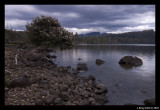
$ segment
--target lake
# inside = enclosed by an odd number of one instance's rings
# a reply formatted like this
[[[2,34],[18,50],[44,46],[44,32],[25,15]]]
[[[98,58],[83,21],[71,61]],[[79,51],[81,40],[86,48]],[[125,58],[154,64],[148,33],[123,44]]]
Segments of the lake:
[[[61,50],[57,49],[55,53],[50,53],[57,56],[57,59],[54,59],[54,62],[58,65],[67,66],[71,66],[72,68],[76,68],[77,64],[80,63],[87,63],[88,67],[88,71],[84,71],[80,72],[81,77],[82,76],[94,75],[96,78],[97,83],[102,83],[106,85],[108,89],[108,93],[107,94],[109,101],[110,102],[105,104],[108,105],[123,105],[129,103],[135,104],[144,105],[143,101],[148,98],[155,98],[155,45],[153,44],[136,44],[114,45],[87,45],[83,44],[85,45],[78,45],[73,47],[75,48],[66,50]],[[141,59],[142,59],[143,63],[143,65],[142,66],[134,67],[126,67],[122,66],[118,63],[120,59],[125,56],[136,56]],[[95,64],[96,59],[101,59],[105,61],[105,63],[101,65],[96,65],[96,62]],[[78,59],[81,58],[81,60]]]

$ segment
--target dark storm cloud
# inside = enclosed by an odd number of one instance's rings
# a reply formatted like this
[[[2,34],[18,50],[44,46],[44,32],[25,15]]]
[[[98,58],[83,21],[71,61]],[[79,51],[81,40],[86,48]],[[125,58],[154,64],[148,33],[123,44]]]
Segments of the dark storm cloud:
[[[39,16],[43,14],[44,15],[51,16],[57,18],[62,25],[63,26],[70,31],[74,32],[83,33],[94,31],[107,32],[119,32],[132,31],[148,29],[154,29],[155,25],[155,6],[153,5],[16,5],[18,6],[13,5],[12,5],[5,6],[5,25],[11,25],[13,29],[21,30],[25,30],[25,25],[27,22],[31,22],[34,17]]]

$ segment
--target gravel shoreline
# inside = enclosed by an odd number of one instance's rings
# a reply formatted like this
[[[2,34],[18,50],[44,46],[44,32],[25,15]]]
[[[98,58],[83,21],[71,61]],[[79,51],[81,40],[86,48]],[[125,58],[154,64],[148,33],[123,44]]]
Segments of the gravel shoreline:
[[[52,58],[56,58],[55,56],[51,56],[47,53],[50,51],[53,51],[53,49],[41,47],[14,46],[9,47],[5,46],[5,80],[7,84],[7,87],[5,87],[5,105],[102,105],[108,102],[108,99],[106,95],[108,91],[107,87],[103,84],[97,84],[94,76],[82,77],[81,77],[77,75],[77,71],[71,73],[68,71],[72,68],[69,66],[65,67],[61,66],[58,67],[55,63],[50,60]],[[17,60],[17,65],[16,62],[16,58]]]

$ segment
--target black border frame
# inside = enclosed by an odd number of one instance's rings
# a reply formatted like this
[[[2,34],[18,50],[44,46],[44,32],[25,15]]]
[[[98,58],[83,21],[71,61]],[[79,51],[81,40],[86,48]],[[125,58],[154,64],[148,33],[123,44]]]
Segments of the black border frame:
[[[132,5],[136,4],[138,5],[142,4],[147,5],[155,5],[156,7],[155,11],[156,17],[155,33],[156,43],[156,49],[155,54],[156,52],[155,60],[156,58],[156,80],[155,78],[156,84],[156,105],[153,107],[160,107],[159,102],[160,104],[160,97],[159,95],[160,91],[158,87],[160,78],[160,73],[158,65],[160,65],[160,60],[158,57],[160,56],[160,52],[158,52],[158,49],[160,49],[160,38],[159,40],[160,34],[160,15],[159,17],[160,11],[160,0],[120,0],[102,0],[104,1],[100,0],[85,1],[79,0],[80,1],[72,0],[65,1],[59,0],[44,0],[46,1],[38,0],[25,0],[21,1],[17,0],[12,1],[10,0],[5,0],[3,4],[1,4],[1,14],[3,13],[3,18],[2,16],[0,17],[1,21],[1,28],[2,30],[4,28],[5,24],[3,21],[5,20],[5,5],[14,4],[19,4],[42,5],[46,4],[61,5],[87,5],[91,4],[98,5],[120,5]],[[3,96],[1,102],[2,107],[5,107],[5,109],[36,109],[34,108],[39,109],[93,109],[91,110],[98,109],[125,109],[129,110],[134,109],[139,109],[136,107],[142,107],[142,109],[145,109],[146,106],[122,106],[118,105],[112,106],[109,105],[105,106],[5,106],[4,102],[4,76],[3,78],[1,74],[1,84],[3,84],[1,87],[0,85],[2,92]],[[4,54],[4,31],[2,31],[1,36],[0,45],[1,43],[1,53],[0,51],[1,56],[1,60],[0,60],[2,64],[1,65],[1,72],[3,71],[4,74],[4,67],[5,63]],[[4,62],[1,61],[3,60]],[[3,69],[2,67],[3,65]],[[148,107],[150,107],[149,105]]]

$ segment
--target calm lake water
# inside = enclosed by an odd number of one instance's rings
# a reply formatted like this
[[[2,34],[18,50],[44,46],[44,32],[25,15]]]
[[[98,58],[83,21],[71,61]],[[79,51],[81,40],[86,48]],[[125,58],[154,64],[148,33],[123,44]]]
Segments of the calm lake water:
[[[108,105],[123,105],[127,103],[138,104],[140,105],[144,105],[143,101],[148,98],[155,98],[155,45],[140,44],[138,45],[124,44],[126,45],[80,45],[76,46],[72,49],[66,50],[56,50],[56,53],[50,53],[56,55],[57,55],[57,59],[53,60],[59,65],[67,66],[71,66],[72,68],[76,68],[77,64],[80,63],[87,63],[88,67],[88,71],[84,72],[86,71],[80,73],[81,76],[87,76],[91,74],[92,75],[96,77],[97,84],[98,83],[102,83],[106,85],[108,89],[108,93],[107,94],[109,101],[110,102],[105,104]],[[143,65],[138,67],[124,67],[120,65],[118,63],[121,58],[128,55],[131,56],[136,56],[142,59],[143,63]],[[105,61],[105,63],[99,66],[95,64],[96,59],[101,59]],[[80,58],[83,60],[78,60]]]

